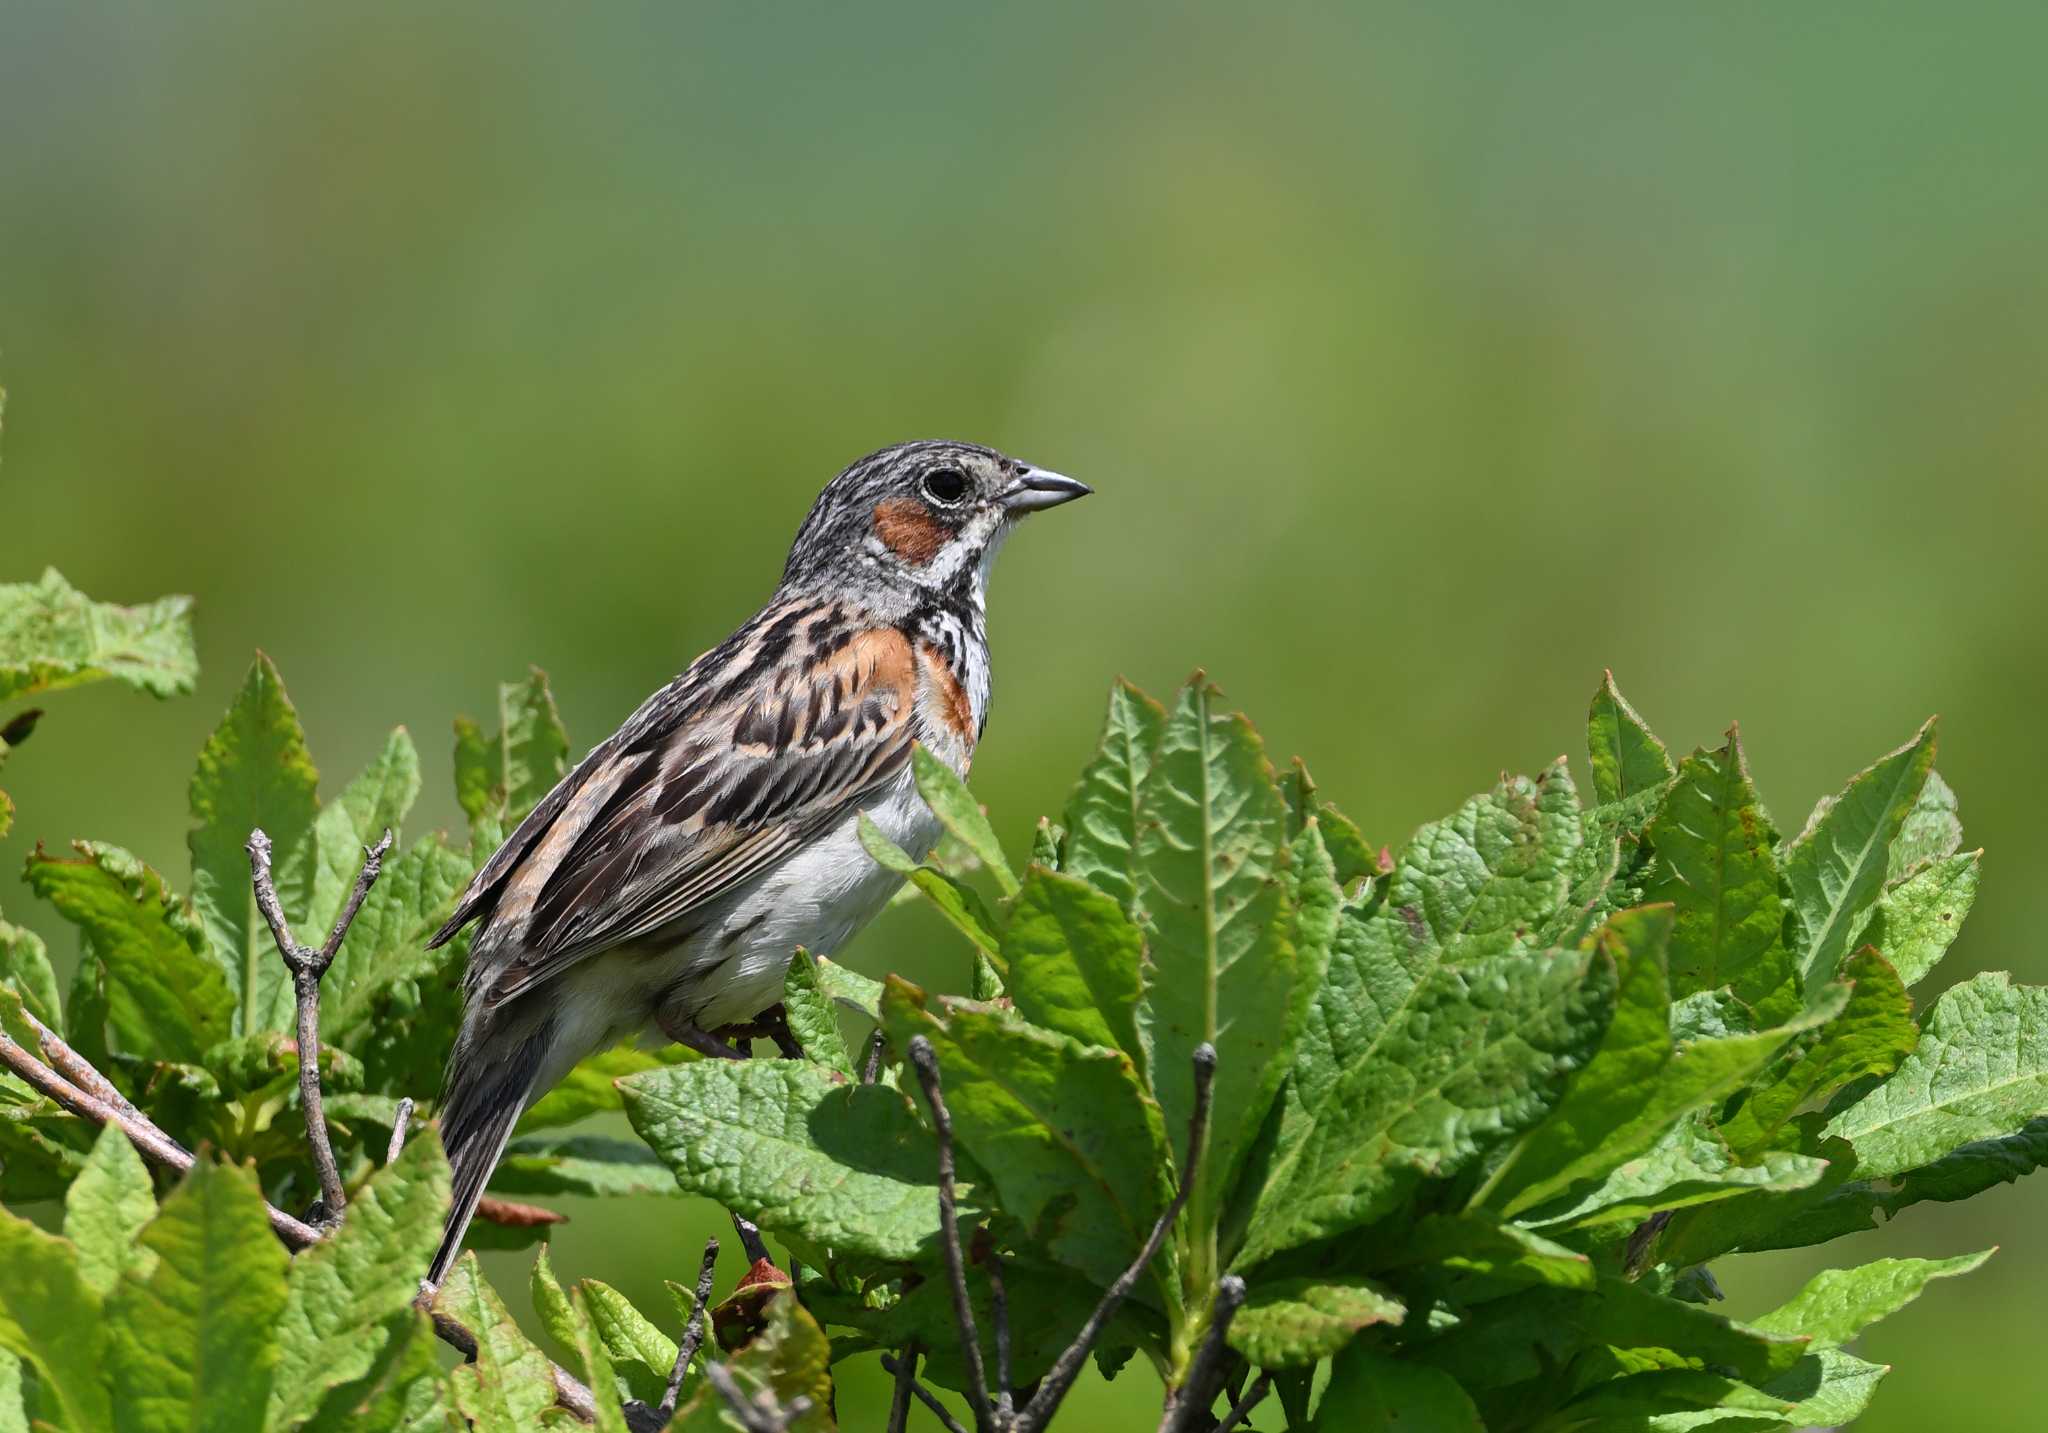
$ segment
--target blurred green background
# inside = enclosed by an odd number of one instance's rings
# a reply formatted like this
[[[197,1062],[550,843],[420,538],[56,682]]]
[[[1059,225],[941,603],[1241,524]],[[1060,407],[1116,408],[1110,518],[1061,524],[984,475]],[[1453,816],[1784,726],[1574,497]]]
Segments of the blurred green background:
[[[972,437],[1091,481],[1101,496],[1039,522],[1008,550],[993,597],[998,703],[974,782],[1017,852],[1084,759],[1115,673],[1165,691],[1200,663],[1374,835],[1393,841],[1494,777],[1581,748],[1584,704],[1605,665],[1675,747],[1711,740],[1740,715],[1760,785],[1784,826],[1931,713],[1990,877],[1968,935],[1924,994],[1986,966],[2048,980],[2037,727],[2048,678],[2048,402],[2047,9],[2037,4],[1064,5],[119,5],[0,0],[0,379],[10,391],[0,489],[0,579],[55,566],[96,597],[196,593],[205,673],[198,698],[161,706],[112,687],[64,695],[6,775],[22,811],[6,862],[80,835],[122,841],[181,878],[188,764],[259,644],[279,660],[330,780],[341,781],[401,722],[429,749],[428,821],[453,825],[446,724],[533,662],[551,671],[579,747],[754,608],[815,488],[852,457],[906,436]],[[1834,1251],[1835,1261],[2005,1246],[1986,1272],[1937,1287],[1859,1350],[1900,1365],[1863,1427],[2038,1428],[2048,1176],[1959,1207],[1923,1207]],[[714,1208],[657,1200],[572,1208],[554,1259],[661,1307],[659,1277],[686,1278]],[[965,959],[931,919],[894,912],[851,952],[861,967],[950,970]],[[1096,1426],[1150,1426],[1157,1388],[1141,1369],[1084,1391]],[[1720,1266],[1736,1314],[1761,1310],[1809,1266],[1772,1258]],[[879,1372],[858,1367],[842,1395],[849,1428],[869,1426]],[[10,880],[8,914],[71,942]],[[526,1258],[499,1255],[493,1277],[521,1291]]]

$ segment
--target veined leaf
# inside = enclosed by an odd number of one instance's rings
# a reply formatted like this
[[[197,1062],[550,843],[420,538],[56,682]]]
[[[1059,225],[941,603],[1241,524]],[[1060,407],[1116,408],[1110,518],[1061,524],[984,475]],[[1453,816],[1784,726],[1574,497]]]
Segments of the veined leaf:
[[[1752,1323],[1760,1330],[1810,1336],[1815,1350],[1845,1345],[1866,1327],[1910,1304],[1933,1279],[1969,1273],[1981,1266],[1995,1251],[1988,1250],[1942,1260],[1883,1258],[1850,1270],[1825,1270],[1813,1278],[1793,1299]]]
[[[1951,856],[1960,850],[1963,838],[1957,797],[1938,772],[1930,770],[1919,797],[1891,845],[1888,857],[1887,883],[1897,884],[1929,864]]]
[[[1698,751],[1686,759],[1647,834],[1658,858],[1648,899],[1673,902],[1678,918],[1669,949],[1672,993],[1679,997],[1725,985],[1772,1024],[1798,1009],[1798,980],[1793,959],[1780,938],[1785,915],[1772,843],[1774,833],[1751,784],[1737,731],[1731,727],[1726,745],[1714,752]]]
[[[0,1348],[0,1433],[30,1433],[28,1415],[24,1405],[24,1366],[17,1355]]]
[[[1134,873],[1141,817],[1141,791],[1167,725],[1166,709],[1127,681],[1119,680],[1112,691],[1099,752],[1084,771],[1067,805],[1064,821],[1067,833],[1063,871],[1087,882],[1134,913],[1139,888]]]
[[[507,831],[525,817],[566,774],[569,764],[569,742],[544,673],[535,667],[524,682],[500,684],[498,699],[499,729],[487,736],[475,721],[465,718],[456,721],[455,773],[458,802],[471,821],[473,833],[480,824]]]
[[[97,1433],[115,1426],[105,1376],[107,1333],[100,1299],[80,1273],[75,1250],[68,1242],[44,1232],[5,1209],[0,1209],[0,1346],[30,1363],[39,1377],[44,1418],[74,1433]]]
[[[1387,1356],[1355,1343],[1336,1358],[1310,1433],[1478,1433],[1485,1433],[1485,1425],[1471,1399],[1451,1376],[1427,1365]]]
[[[791,1031],[808,1058],[848,1076],[855,1073],[840,1027],[835,1005],[819,984],[818,963],[807,950],[798,949],[785,976],[784,1004]]]
[[[1969,1144],[2011,1136],[2048,1108],[2048,987],[2014,987],[2005,973],[1989,971],[1947,991],[1929,1012],[1918,1046],[1891,1078],[1834,1118],[1824,1133],[1849,1140],[1857,1151],[1859,1179],[1884,1178],[1929,1165]]]
[[[76,1247],[79,1278],[101,1298],[111,1292],[124,1272],[136,1269],[138,1276],[146,1279],[155,1254],[137,1241],[142,1231],[158,1213],[150,1174],[128,1139],[114,1126],[103,1127],[83,1168],[65,1193],[64,1235]]]
[[[526,1433],[540,1425],[541,1415],[555,1404],[555,1389],[549,1359],[522,1334],[496,1294],[482,1278],[474,1252],[463,1254],[438,1292],[435,1305],[471,1331],[479,1348],[474,1362],[458,1368],[450,1375],[456,1407],[478,1433]]]
[[[852,970],[839,962],[823,957],[816,957],[815,962],[820,990],[841,1007],[865,1016],[871,1021],[879,1021],[879,1007],[883,989],[882,983]]]
[[[371,1428],[381,1433],[448,1433],[455,1426],[431,1322],[424,1313],[410,1309],[393,1317],[374,1335],[378,1352],[367,1375],[332,1391],[314,1418],[302,1426],[301,1433],[354,1433]]]
[[[1601,804],[1612,804],[1665,784],[1674,774],[1669,752],[1620,693],[1610,670],[1592,701],[1588,723],[1588,742],[1596,799]]]
[[[33,931],[0,920],[0,982],[16,991],[28,1012],[54,1030],[63,1030],[64,1022],[55,974],[44,943]]]
[[[103,679],[114,679],[160,698],[191,693],[198,669],[191,618],[192,598],[172,595],[134,608],[93,601],[75,589],[52,567],[35,583],[0,584],[0,701]]]
[[[1938,859],[1884,892],[1856,940],[1878,947],[1892,963],[1908,988],[1926,976],[1946,953],[1973,907],[1977,892],[1982,852],[1975,851]]]
[[[410,1139],[396,1161],[377,1172],[349,1202],[346,1220],[333,1235],[292,1260],[287,1298],[277,1321],[278,1374],[270,1408],[272,1424],[285,1427],[320,1410],[330,1390],[371,1375],[391,1340],[408,1336],[405,1317],[439,1238],[439,1222],[449,1200],[450,1175],[437,1138]]]
[[[1830,979],[1860,921],[1882,892],[1889,868],[1891,846],[1921,796],[1935,759],[1935,728],[1931,720],[1912,741],[1857,776],[1840,796],[1822,801],[1803,832],[1786,848],[1784,870],[1800,941],[1799,955],[1806,989],[1813,989]]]
[[[1405,1315],[1405,1305],[1390,1291],[1367,1280],[1310,1277],[1257,1283],[1228,1329],[1228,1343],[1263,1370],[1310,1366],[1346,1347],[1361,1330],[1376,1324],[1399,1324]]]
[[[1752,1164],[1741,1164],[1703,1118],[1697,1114],[1682,1118],[1641,1154],[1616,1165],[1594,1184],[1576,1184],[1568,1195],[1531,1209],[1521,1216],[1525,1223],[1552,1230],[1637,1224],[1651,1215],[1732,1198],[1757,1190],[1780,1192],[1806,1189],[1820,1182],[1828,1169],[1827,1161],[1794,1153],[1770,1150]]]
[[[39,851],[29,859],[27,879],[31,887],[83,931],[89,951],[107,970],[108,1021],[126,1051],[141,1057],[198,1064],[208,1049],[231,1033],[235,1010],[230,985],[208,949],[206,933],[190,911],[172,897],[160,876],[127,852],[97,843],[77,843],[80,860],[64,860]],[[284,966],[273,947],[270,960],[282,972]]]
[[[773,1233],[804,1239],[810,1245],[887,1260],[910,1260],[938,1249],[936,1168],[931,1141],[902,1094],[889,1088],[841,1083],[821,1068],[798,1061],[702,1061],[628,1077],[619,1084],[634,1128],[670,1167],[684,1190],[712,1197]],[[962,1187],[962,1220],[979,1205],[971,1187]]]
[[[390,860],[360,910],[322,984],[322,1029],[335,1042],[346,1043],[374,1019],[380,994],[438,967],[445,953],[426,951],[425,940],[442,922],[472,873],[470,861],[436,834],[424,838]]]
[[[1583,836],[1576,793],[1562,757],[1537,778],[1506,778],[1489,794],[1472,799],[1448,820],[1425,826],[1401,853],[1390,881],[1387,903],[1410,927],[1418,944],[1440,948],[1448,960],[1514,948],[1567,901],[1570,874]]]
[[[987,1173],[1005,1213],[1022,1222],[1053,1257],[1089,1275],[1099,1285],[1111,1284],[1134,1257],[1171,1194],[1165,1180],[1172,1163],[1158,1107],[1142,1090],[1129,1056],[982,1008],[948,1002],[931,1011],[914,988],[892,979],[882,1005],[885,1027],[900,1050],[919,1033],[931,1040],[942,1071],[945,1097],[959,1143]]]
[[[312,829],[310,866],[311,896],[302,940],[325,939],[359,874],[366,849],[376,843],[387,829],[396,835],[421,790],[419,756],[410,736],[402,726],[393,731],[376,759],[319,812]]]
[[[1483,1212],[1465,1211],[1449,1214],[1429,1214],[1417,1222],[1398,1248],[1376,1263],[1382,1272],[1437,1265],[1456,1272],[1486,1275],[1507,1283],[1589,1289],[1598,1281],[1592,1262],[1586,1255],[1511,1224],[1501,1223]]]
[[[988,870],[1005,898],[1016,895],[1020,883],[1012,872],[987,817],[958,774],[920,743],[913,746],[912,763],[915,783],[922,798],[947,831]]]
[[[1115,900],[1078,879],[1035,866],[1027,872],[1004,934],[1003,951],[1009,976],[1008,991],[1019,1014],[1033,1024],[1069,1035],[1083,1043],[1123,1050],[1143,1073],[1147,1065],[1136,1025],[1143,962],[1142,939]]]
[[[622,1406],[616,1398],[607,1395],[614,1385],[615,1371],[606,1344],[596,1331],[590,1300],[580,1287],[570,1297],[571,1326],[574,1334],[573,1346],[579,1357],[583,1377],[595,1393],[595,1425],[599,1433],[628,1433],[628,1426]]]
[[[661,1400],[678,1351],[678,1344],[664,1334],[620,1292],[596,1279],[581,1280],[572,1292],[572,1316],[579,1301],[622,1389],[630,1396],[652,1404]]]
[[[920,864],[888,838],[864,811],[858,814],[857,829],[864,851],[886,870],[906,878],[957,929],[982,950],[994,955],[1000,953],[1002,925],[975,890],[952,876],[929,865]]]
[[[114,1394],[112,1427],[123,1433],[238,1433],[262,1427],[279,1355],[277,1322],[286,1305],[287,1254],[270,1231],[263,1199],[253,1171],[202,1160],[170,1196],[141,1239],[158,1257],[148,1278],[127,1277],[107,1301],[107,1354]]]
[[[763,1307],[761,1324],[748,1341],[731,1353],[727,1366],[744,1397],[768,1397],[783,1406],[800,1396],[810,1399],[810,1411],[788,1425],[792,1433],[833,1433],[831,1384],[829,1370],[832,1349],[820,1327],[792,1293],[785,1291],[771,1296]],[[731,1426],[715,1391],[701,1382],[694,1397],[679,1411],[671,1427],[677,1433],[722,1433]]]

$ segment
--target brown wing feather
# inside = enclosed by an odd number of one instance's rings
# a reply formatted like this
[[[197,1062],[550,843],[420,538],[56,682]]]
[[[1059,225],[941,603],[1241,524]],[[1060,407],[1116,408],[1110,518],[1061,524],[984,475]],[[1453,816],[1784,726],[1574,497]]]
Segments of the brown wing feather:
[[[478,875],[447,933],[478,914],[486,921],[471,952],[469,984],[488,1001],[498,1002],[534,988],[589,954],[626,944],[677,923],[767,869],[880,793],[906,765],[915,731],[917,660],[909,640],[893,629],[868,628],[834,606],[770,609],[655,698],[571,774]]]

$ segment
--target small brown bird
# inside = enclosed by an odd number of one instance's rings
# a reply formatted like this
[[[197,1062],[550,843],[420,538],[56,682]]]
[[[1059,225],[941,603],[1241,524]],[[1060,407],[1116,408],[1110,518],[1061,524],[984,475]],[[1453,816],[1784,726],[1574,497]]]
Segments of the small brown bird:
[[[466,1015],[450,1058],[440,1127],[455,1174],[454,1206],[427,1282],[438,1286],[455,1258],[475,1207],[521,1113],[587,1055],[651,1029],[689,1044],[775,1005],[796,947],[830,955],[878,912],[900,882],[867,857],[856,832],[861,811],[910,854],[922,858],[940,829],[912,782],[911,747],[920,742],[964,777],[987,720],[991,683],[985,624],[985,590],[996,553],[1022,516],[1090,494],[1087,485],[972,444],[925,440],[887,448],[855,463],[828,483],[797,534],[779,586],[761,611],[648,700],[556,786],[477,874],[432,946],[479,922],[466,973]]]

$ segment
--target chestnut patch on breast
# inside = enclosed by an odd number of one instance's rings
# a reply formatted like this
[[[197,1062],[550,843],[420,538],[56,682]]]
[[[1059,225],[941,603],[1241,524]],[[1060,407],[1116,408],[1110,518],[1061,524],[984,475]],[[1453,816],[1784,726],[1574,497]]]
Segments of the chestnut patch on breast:
[[[972,748],[977,736],[976,724],[970,699],[963,685],[938,650],[928,643],[920,643],[918,654],[939,709],[940,719]]]
[[[950,529],[922,503],[910,498],[894,498],[876,505],[873,522],[876,534],[891,551],[906,563],[921,566],[931,561],[941,552],[953,535]]]

